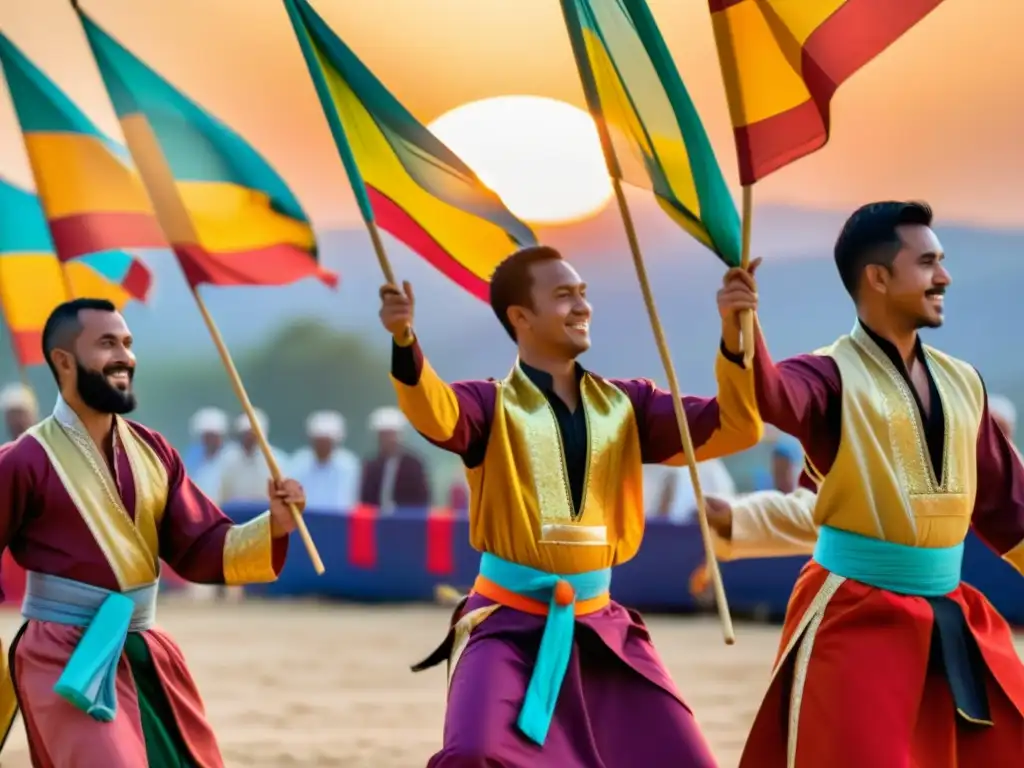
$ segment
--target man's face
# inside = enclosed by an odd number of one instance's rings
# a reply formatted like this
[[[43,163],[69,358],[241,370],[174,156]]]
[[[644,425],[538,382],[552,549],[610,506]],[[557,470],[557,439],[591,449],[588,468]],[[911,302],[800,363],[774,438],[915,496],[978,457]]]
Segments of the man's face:
[[[592,309],[586,297],[587,287],[578,274],[567,262],[560,260],[550,260],[533,264],[530,269],[532,280],[531,295],[533,307],[515,307],[514,323],[520,341],[568,358],[573,359],[589,349],[591,344],[589,331]]]
[[[400,433],[396,430],[386,429],[378,431],[378,442],[379,450],[382,455],[391,455],[397,452],[401,448]]]
[[[257,441],[254,433],[251,429],[247,429],[239,432],[238,439],[241,446],[246,453],[252,453],[257,447]]]
[[[74,387],[82,401],[88,407],[100,413],[127,414],[136,408],[136,400],[132,386],[136,363],[132,350],[133,338],[121,313],[96,310],[82,310],[79,314],[81,330],[73,346],[73,353],[61,352],[62,357],[58,365]]]
[[[921,225],[905,225],[897,228],[903,246],[894,260],[891,272],[883,276],[886,288],[886,299],[891,309],[904,318],[913,328],[937,328],[943,324],[944,295],[951,282],[950,274],[943,265],[944,256],[941,244],[931,228]]]
[[[790,493],[796,489],[797,481],[797,470],[796,465],[792,462],[788,456],[781,452],[773,452],[771,459],[771,469],[775,490],[785,493]]]
[[[11,439],[16,439],[33,425],[35,420],[34,414],[30,411],[24,408],[17,407],[8,409],[4,415],[8,433]]]
[[[311,438],[311,447],[315,455],[320,461],[324,461],[330,457],[335,448],[335,441],[331,438],[323,436],[315,436]]]
[[[219,451],[223,444],[224,437],[222,433],[214,431],[205,431],[200,436],[200,440],[207,455],[211,456],[215,454]]]

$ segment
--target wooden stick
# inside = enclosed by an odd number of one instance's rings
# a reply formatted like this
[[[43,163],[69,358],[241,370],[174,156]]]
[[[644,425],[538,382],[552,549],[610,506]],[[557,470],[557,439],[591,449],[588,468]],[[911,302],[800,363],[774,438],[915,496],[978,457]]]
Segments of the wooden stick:
[[[752,199],[753,185],[743,186],[742,211],[741,267],[748,270],[750,261],[753,204]],[[742,346],[744,365],[748,368],[752,365],[756,346],[754,336],[755,316],[753,310],[743,310],[740,316]]]
[[[619,179],[613,175],[612,180],[616,199],[622,218],[638,279],[660,356],[668,381],[683,450],[685,454],[697,505],[698,519],[704,544],[706,565],[712,582],[725,643],[729,645],[735,644],[735,634],[707,518],[705,501],[700,481],[691,434],[682,401],[682,395],[663,329],[658,315],[633,220]]]
[[[284,478],[256,415],[246,390],[220,332],[197,289],[192,287],[193,296],[223,363],[236,395],[250,424],[251,429],[263,454],[273,479],[278,483]],[[325,568],[303,518],[300,512],[294,505],[289,505],[298,531],[317,575],[323,575]]]

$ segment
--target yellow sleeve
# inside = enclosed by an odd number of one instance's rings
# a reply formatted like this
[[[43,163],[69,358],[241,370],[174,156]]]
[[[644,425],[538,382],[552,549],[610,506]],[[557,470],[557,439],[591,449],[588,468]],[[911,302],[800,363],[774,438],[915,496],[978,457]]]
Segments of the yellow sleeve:
[[[729,541],[715,535],[715,551],[721,560],[807,555],[813,552],[818,536],[817,528],[813,516],[816,494],[804,488],[799,488],[788,495],[777,491],[756,492],[738,499],[732,505],[732,536]]]
[[[733,362],[720,349],[717,356],[715,370],[718,387],[717,395],[719,419],[719,426],[704,444],[695,446],[695,458],[697,462],[730,455],[750,448],[759,443],[764,433],[764,426],[757,404],[753,366],[744,366],[742,362]]]
[[[419,369],[418,381],[412,385],[403,383],[392,374],[391,380],[395,390],[399,407],[414,428],[425,437],[433,441],[442,443],[450,439],[454,434],[459,422],[460,410],[459,401],[452,387],[439,377],[427,360],[422,359]]]
[[[271,527],[270,511],[267,511],[245,523],[232,525],[228,530],[225,539],[223,555],[223,565],[224,583],[229,586],[272,582],[277,579],[278,573],[274,566],[274,551]]]

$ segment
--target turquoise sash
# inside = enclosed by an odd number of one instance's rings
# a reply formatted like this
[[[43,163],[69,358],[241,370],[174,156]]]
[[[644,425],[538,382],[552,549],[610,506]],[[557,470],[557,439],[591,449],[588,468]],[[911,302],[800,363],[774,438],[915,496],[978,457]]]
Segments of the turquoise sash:
[[[611,584],[611,568],[584,573],[564,576],[548,573],[504,560],[489,553],[484,553],[481,559],[480,574],[498,586],[525,597],[548,603],[549,609],[537,656],[517,722],[519,728],[529,739],[539,745],[543,745],[553,717],[557,700],[568,666],[572,651],[575,622],[575,604],[559,605],[555,600],[555,588],[559,581],[566,581],[572,586],[577,600],[595,599],[608,592]]]
[[[924,597],[940,597],[953,591],[960,585],[964,544],[941,548],[914,547],[870,538],[824,525],[820,530],[813,558],[825,569],[840,576],[891,592]]]
[[[81,627],[85,630],[54,688],[55,692],[97,721],[110,722],[115,718],[117,706],[116,693],[117,667],[128,633],[145,631],[154,625],[158,587],[157,582],[123,593],[114,592],[65,578],[28,571],[22,613],[25,619]]]

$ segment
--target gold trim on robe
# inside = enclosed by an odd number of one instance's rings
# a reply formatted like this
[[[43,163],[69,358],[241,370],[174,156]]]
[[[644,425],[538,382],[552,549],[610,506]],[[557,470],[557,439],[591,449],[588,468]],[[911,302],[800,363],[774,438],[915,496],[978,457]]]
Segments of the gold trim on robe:
[[[233,586],[274,582],[278,577],[273,565],[273,548],[270,511],[267,511],[245,523],[231,526],[226,534],[223,553],[223,569],[225,585]]]
[[[125,590],[153,583],[159,577],[159,551],[158,526],[166,507],[169,485],[166,468],[152,449],[122,418],[115,416],[115,451],[123,448],[131,466],[136,494],[135,515],[134,520],[125,507],[113,475],[106,460],[66,403],[60,400],[54,414],[31,428],[28,433],[42,446],[50,462],[109,564],[121,589]]]
[[[910,386],[885,353],[858,323],[850,335],[842,337],[824,352],[837,363],[842,383],[842,423],[839,447],[834,463],[821,483],[814,511],[815,523],[890,542],[932,548],[953,546],[963,542],[969,529],[975,501],[977,477],[977,441],[984,405],[984,390],[979,375],[969,365],[925,345],[924,354],[939,395],[945,419],[944,456],[941,467],[932,467],[920,412]]]
[[[470,537],[473,548],[550,573],[572,574],[605,568],[627,561],[637,552],[644,530],[641,447],[633,405],[628,395],[615,385],[586,372],[580,382],[580,404],[587,420],[588,460],[579,514],[573,508],[561,436],[554,411],[544,395],[516,364],[506,379],[497,385],[497,397],[487,452],[482,465],[466,471],[473,501],[470,512]]]

